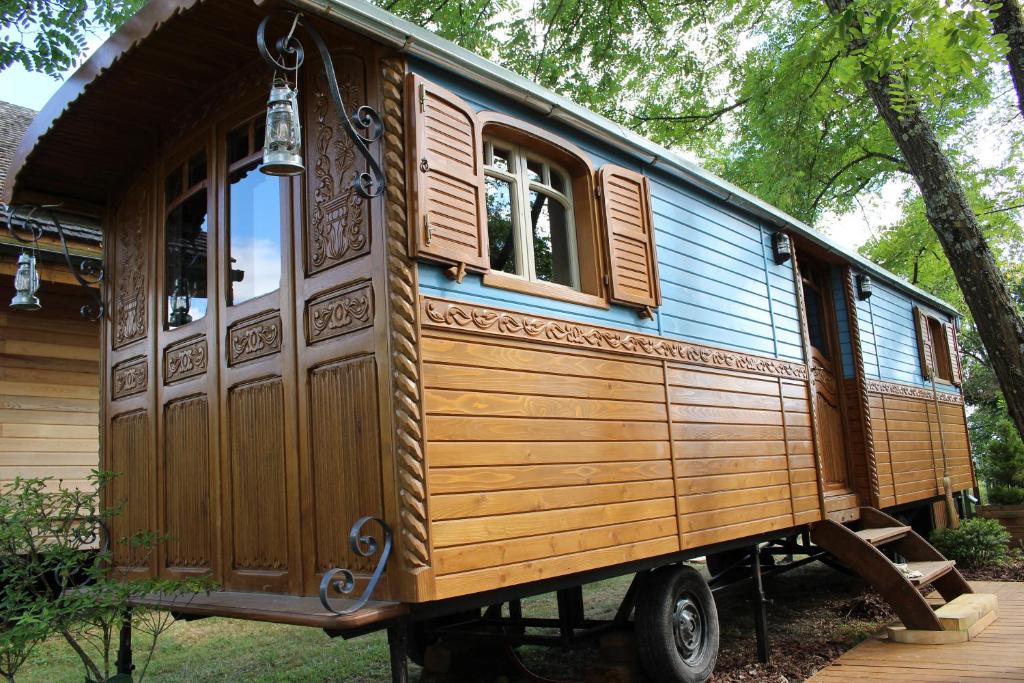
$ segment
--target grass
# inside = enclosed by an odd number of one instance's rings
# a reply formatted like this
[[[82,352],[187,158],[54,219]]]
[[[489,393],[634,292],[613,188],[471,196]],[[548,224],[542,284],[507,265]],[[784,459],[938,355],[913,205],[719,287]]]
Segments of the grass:
[[[214,618],[176,624],[161,637],[145,680],[154,683],[200,683],[216,681],[243,681],[247,683],[381,683],[389,681],[387,640],[383,632],[349,640],[331,639],[316,629]],[[765,587],[773,602],[769,607],[769,625],[775,658],[770,666],[756,665],[752,612],[748,594],[721,598],[718,607],[722,629],[721,651],[715,681],[727,681],[798,680],[876,630],[886,617],[856,609],[865,584],[820,565],[811,565],[769,580]],[[84,677],[80,663],[63,641],[54,640],[41,644],[17,679],[21,683],[82,683]],[[529,669],[555,680],[581,680],[581,670],[598,656],[595,645],[564,651],[557,648],[522,647],[519,654]],[[620,577],[584,588],[585,610],[589,618],[612,618],[631,578]],[[552,617],[558,614],[553,594],[524,600],[524,612],[527,616]],[[137,652],[144,646],[146,634],[135,634]],[[412,667],[411,680],[418,680],[419,669]],[[510,676],[507,683],[518,683]]]

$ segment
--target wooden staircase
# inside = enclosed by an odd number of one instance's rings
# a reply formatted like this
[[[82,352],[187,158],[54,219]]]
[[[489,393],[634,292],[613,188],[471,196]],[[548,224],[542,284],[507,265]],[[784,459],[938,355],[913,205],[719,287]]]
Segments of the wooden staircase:
[[[956,568],[954,562],[946,559],[921,536],[892,517],[874,508],[866,507],[860,510],[860,529],[856,530],[831,520],[817,522],[811,526],[812,540],[870,583],[895,611],[903,624],[903,628],[889,628],[890,639],[903,642],[950,642],[954,631],[960,640],[967,640],[995,619],[995,596],[973,596],[973,590]],[[931,584],[947,602],[936,611],[918,588]],[[949,636],[914,636],[922,631],[951,632]],[[897,561],[906,568],[897,567]]]

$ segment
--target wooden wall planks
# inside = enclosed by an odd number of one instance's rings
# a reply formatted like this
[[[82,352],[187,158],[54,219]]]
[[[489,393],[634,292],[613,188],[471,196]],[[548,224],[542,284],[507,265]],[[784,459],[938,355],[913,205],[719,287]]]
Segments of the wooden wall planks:
[[[437,315],[428,320],[422,338],[431,542],[435,559],[436,597],[441,598],[533,580],[791,527],[821,518],[806,381],[645,357],[643,353],[616,353],[474,330],[452,329]]]
[[[88,487],[87,476],[99,463],[99,325],[82,319],[77,309],[86,301],[74,287],[47,282],[41,295],[45,307],[35,312],[0,311],[0,483],[22,477],[52,477],[70,487]],[[9,291],[2,300],[10,300]]]

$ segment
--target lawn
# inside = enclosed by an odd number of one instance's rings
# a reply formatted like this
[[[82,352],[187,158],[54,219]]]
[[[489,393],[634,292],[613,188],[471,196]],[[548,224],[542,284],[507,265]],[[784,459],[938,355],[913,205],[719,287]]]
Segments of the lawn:
[[[194,683],[210,681],[243,681],[250,683],[305,682],[379,683],[389,681],[387,641],[382,632],[349,640],[331,639],[316,629],[212,618],[176,624],[160,638],[146,681],[157,683]],[[769,622],[775,659],[767,667],[756,663],[751,608],[745,595],[732,595],[719,600],[723,645],[715,678],[716,682],[800,680],[876,630],[890,615],[875,600],[863,598],[864,586],[860,580],[815,564],[775,578],[765,586],[771,599]],[[63,641],[51,641],[40,646],[17,680],[22,683],[81,683],[84,677],[77,661]],[[567,681],[582,680],[581,670],[598,655],[594,645],[568,651],[524,646],[520,655],[529,668],[546,677]],[[586,587],[584,597],[588,618],[611,618],[630,581],[627,576]],[[556,610],[552,596],[542,596],[524,601],[524,612],[529,616],[555,616]],[[413,666],[411,679],[418,680],[419,670]]]

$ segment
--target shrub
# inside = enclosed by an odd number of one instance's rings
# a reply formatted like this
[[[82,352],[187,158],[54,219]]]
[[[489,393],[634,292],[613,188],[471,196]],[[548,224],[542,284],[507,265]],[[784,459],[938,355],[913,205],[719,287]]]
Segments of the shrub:
[[[956,561],[959,566],[970,569],[1002,564],[1008,559],[1010,535],[997,519],[973,518],[963,521],[958,529],[949,528],[936,530],[931,537],[933,545],[946,557]]]
[[[1009,419],[1001,421],[996,427],[984,455],[979,464],[979,473],[992,490],[1008,487],[1024,487],[1024,444],[1015,426]],[[990,502],[995,502],[990,493]]]
[[[1024,487],[1008,485],[1009,486],[993,486],[988,491],[988,503],[994,505],[1019,505],[1024,504]]]

